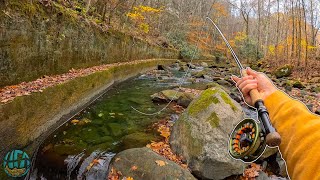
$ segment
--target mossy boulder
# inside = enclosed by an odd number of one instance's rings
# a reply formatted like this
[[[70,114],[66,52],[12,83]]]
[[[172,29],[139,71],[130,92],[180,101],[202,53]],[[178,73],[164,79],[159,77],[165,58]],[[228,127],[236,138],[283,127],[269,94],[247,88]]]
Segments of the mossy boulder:
[[[274,75],[278,78],[286,77],[290,76],[292,72],[293,66],[289,65],[285,65],[281,67],[280,67],[274,71]]]
[[[174,152],[182,156],[187,160],[188,164],[194,175],[201,179],[222,179],[237,174],[241,174],[243,171],[243,165],[242,163],[231,158],[228,153],[228,142],[229,134],[237,123],[243,119],[243,114],[241,106],[236,102],[223,90],[221,86],[217,85],[216,86],[206,90],[199,96],[191,102],[189,106],[175,123],[171,134],[170,141],[171,146]]]
[[[164,157],[157,154],[148,148],[144,147],[145,148],[135,148],[126,150],[121,152],[114,157],[109,167],[109,174],[112,168],[116,170],[121,172],[121,176],[120,179],[123,179],[125,177],[132,177],[133,179],[142,180],[165,179],[171,180],[175,179],[180,180],[195,180],[196,178],[192,176],[192,175],[188,170],[183,168],[177,164],[172,161],[168,160]],[[164,165],[160,166],[156,162],[164,163]],[[131,169],[135,166],[135,170]]]

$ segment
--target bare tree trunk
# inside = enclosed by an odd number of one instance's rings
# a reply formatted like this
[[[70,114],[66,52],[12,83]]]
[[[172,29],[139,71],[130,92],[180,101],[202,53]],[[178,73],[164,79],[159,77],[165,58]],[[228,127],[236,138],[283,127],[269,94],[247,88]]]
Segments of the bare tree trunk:
[[[305,67],[307,67],[308,53],[308,39],[307,24],[306,9],[304,0],[302,0],[302,4],[304,19],[304,23],[305,39],[306,43],[305,52]]]
[[[276,35],[276,46],[275,44],[276,50],[276,58],[278,61],[278,56],[279,50],[278,52],[279,37],[279,27],[280,23],[279,10],[279,4],[280,4],[279,0],[277,0],[277,20]]]

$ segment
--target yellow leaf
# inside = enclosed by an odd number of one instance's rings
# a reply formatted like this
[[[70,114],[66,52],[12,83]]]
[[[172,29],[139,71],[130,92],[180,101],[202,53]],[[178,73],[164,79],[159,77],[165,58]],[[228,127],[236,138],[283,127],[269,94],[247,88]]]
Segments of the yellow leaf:
[[[79,121],[79,120],[75,119],[70,122],[75,125],[80,122]]]
[[[157,160],[155,161],[158,166],[164,166],[168,163],[166,162],[161,160]]]

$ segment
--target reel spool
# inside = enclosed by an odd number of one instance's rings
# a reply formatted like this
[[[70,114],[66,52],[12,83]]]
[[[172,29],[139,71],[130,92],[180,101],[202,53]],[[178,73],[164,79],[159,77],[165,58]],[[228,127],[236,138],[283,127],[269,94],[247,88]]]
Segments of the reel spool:
[[[260,157],[260,156],[264,151],[266,147],[265,133],[263,129],[261,127],[255,120],[251,119],[245,119],[240,122],[237,125],[232,132],[230,136],[229,145],[229,152],[232,157],[236,159],[240,159],[244,161],[245,162],[251,162],[255,160]]]

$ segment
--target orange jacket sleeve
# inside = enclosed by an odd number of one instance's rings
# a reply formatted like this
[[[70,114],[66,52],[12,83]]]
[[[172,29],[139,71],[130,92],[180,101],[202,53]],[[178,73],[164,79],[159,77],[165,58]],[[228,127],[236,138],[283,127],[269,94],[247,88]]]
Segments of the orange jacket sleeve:
[[[289,175],[292,180],[314,180],[312,179],[320,180],[320,117],[310,112],[304,104],[291,98],[281,91],[276,91],[265,99],[265,105],[268,109],[271,121],[273,125],[282,137],[282,141],[280,146],[280,150],[284,159],[286,162]]]

